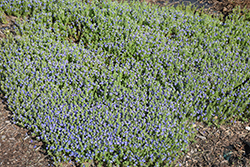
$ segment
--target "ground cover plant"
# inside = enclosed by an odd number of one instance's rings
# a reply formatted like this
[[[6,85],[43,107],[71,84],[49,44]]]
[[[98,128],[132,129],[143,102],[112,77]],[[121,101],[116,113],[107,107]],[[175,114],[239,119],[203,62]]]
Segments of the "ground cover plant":
[[[188,143],[194,137],[196,130],[188,124],[193,120],[199,120],[209,123],[214,123],[219,126],[231,118],[247,120],[248,116],[249,94],[249,21],[244,17],[239,18],[235,15],[230,15],[231,19],[223,22],[208,16],[191,15],[186,11],[180,11],[169,8],[158,9],[153,7],[123,4],[118,6],[116,2],[105,1],[91,4],[74,1],[18,1],[14,0],[0,2],[1,12],[11,15],[29,17],[26,21],[18,23],[17,32],[20,38],[10,37],[1,42],[1,89],[8,100],[8,104],[15,114],[13,119],[15,123],[32,130],[38,139],[47,143],[47,149],[50,155],[58,162],[70,160],[69,156],[79,163],[94,159],[109,165],[114,164],[118,166],[169,166],[178,156],[179,150],[185,150]],[[212,120],[216,116],[221,119]],[[77,43],[69,42],[71,39]]]

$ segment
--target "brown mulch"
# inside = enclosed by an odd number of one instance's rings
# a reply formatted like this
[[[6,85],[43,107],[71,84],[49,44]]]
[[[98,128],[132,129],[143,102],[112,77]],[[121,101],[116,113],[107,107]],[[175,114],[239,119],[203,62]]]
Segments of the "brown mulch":
[[[232,123],[228,125],[222,125],[218,128],[212,124],[209,128],[205,123],[199,122],[195,122],[195,126],[200,129],[194,139],[198,142],[191,142],[189,146],[190,149],[184,156],[177,160],[176,166],[182,165],[180,166],[201,167],[205,166],[214,167],[245,167],[250,166],[250,140],[249,136],[250,132],[246,128],[250,126],[250,123],[242,123],[239,121]],[[0,94],[0,166],[9,167],[35,167],[54,166],[50,156],[46,152],[44,143],[36,140],[35,136],[32,137],[30,131],[17,125],[12,122],[12,112],[7,108],[6,99],[4,99],[2,94]],[[224,19],[231,13],[233,8],[238,4],[242,9],[246,4],[248,9],[250,9],[250,5],[249,1],[244,1],[238,0],[234,2],[230,2],[229,0],[212,0],[208,12],[210,14],[220,13],[224,15]],[[16,17],[12,16],[7,16],[8,23],[4,24],[0,24],[0,38],[6,38],[5,33],[8,31],[15,35],[14,24]],[[71,167],[70,166],[76,167],[80,165],[73,160],[71,163],[60,163],[55,166]],[[156,4],[160,6],[165,6],[164,1],[154,1],[151,0],[147,3]],[[85,163],[86,167],[93,166],[91,167],[97,166],[97,163],[92,162],[90,163]],[[210,0],[204,0],[208,2]],[[245,13],[241,13],[242,16]]]
[[[171,6],[175,7],[184,3],[184,5],[189,5],[190,3],[192,8],[194,7],[197,9],[193,12],[196,13],[202,13],[200,10],[201,10],[201,7],[204,7],[204,9],[203,13],[207,14],[211,15],[214,19],[214,17],[219,17],[219,15],[222,15],[222,18],[220,20],[224,22],[231,13],[233,13],[233,9],[237,8],[235,7],[240,7],[240,16],[244,15],[248,12],[247,11],[250,11],[250,0],[198,0],[192,4],[191,1],[196,1],[194,0],[171,0],[167,1],[163,0],[145,0],[145,2],[149,5],[156,4],[154,5],[158,5],[159,8],[166,6]],[[122,2],[126,0],[117,0],[118,2]],[[246,11],[242,11],[244,7],[246,7]],[[140,0],[140,2],[144,1],[144,0]],[[250,19],[247,20],[250,21]],[[116,0],[111,0],[114,1]]]
[[[248,123],[243,123],[240,121],[236,121],[236,123],[232,123],[229,125],[221,125],[219,129],[215,125],[207,126],[209,125],[199,122],[195,122],[195,126],[199,128],[198,132],[195,138],[196,142],[191,142],[188,148],[190,149],[181,159],[177,160],[182,166],[203,167],[246,167],[250,166],[250,131],[246,129],[250,127],[250,123],[248,119]]]

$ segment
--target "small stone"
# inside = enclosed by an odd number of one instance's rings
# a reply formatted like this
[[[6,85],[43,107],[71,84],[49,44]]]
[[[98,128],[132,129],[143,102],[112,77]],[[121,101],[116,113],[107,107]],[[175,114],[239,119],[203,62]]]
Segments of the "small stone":
[[[1,137],[2,139],[3,140],[7,137],[4,135]]]
[[[250,130],[250,127],[246,127],[247,130]]]

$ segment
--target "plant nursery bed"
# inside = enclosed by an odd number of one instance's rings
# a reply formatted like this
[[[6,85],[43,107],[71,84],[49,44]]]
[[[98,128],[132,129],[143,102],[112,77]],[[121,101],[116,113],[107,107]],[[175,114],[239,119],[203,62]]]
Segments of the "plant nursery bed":
[[[136,12],[143,13],[147,10],[137,10],[126,9],[122,4],[110,7],[112,11],[102,1],[94,7],[87,6],[78,9],[79,2],[84,3],[86,1],[66,0],[67,5],[62,1],[54,1],[46,5],[41,2],[27,5],[28,1],[21,5],[16,0],[12,0],[23,13],[16,10],[11,11],[22,17],[7,14],[12,8],[6,8],[8,1],[3,5],[0,1],[0,80],[0,88],[4,88],[0,93],[0,166],[13,167],[42,167],[46,166],[79,167],[103,167],[110,166],[114,167],[139,166],[151,167],[155,166],[218,167],[245,167],[250,166],[250,118],[246,116],[250,109],[249,96],[250,78],[239,74],[243,73],[248,76],[249,64],[249,59],[246,55],[249,48],[245,39],[249,38],[247,27],[250,17],[249,13],[242,11],[232,19],[231,15],[235,7],[250,9],[249,1],[209,1],[210,6],[208,10],[201,12],[197,10],[192,12],[197,17],[209,14],[214,18],[221,15],[220,19],[208,25],[205,18],[192,19],[195,17],[178,13],[160,14],[156,17],[152,13],[138,18]],[[110,60],[110,56],[118,55],[126,49],[132,52],[137,59],[129,57],[123,64],[118,62],[119,56]],[[167,26],[157,30],[149,27],[150,22],[158,17],[164,18],[166,22],[159,20],[152,25],[160,23],[157,28],[165,24],[173,28],[167,32]],[[151,1],[147,4],[157,4],[161,7],[169,5],[166,1]],[[115,31],[111,28],[113,21],[126,27],[126,31],[121,25]],[[102,15],[95,9],[98,8],[107,15],[96,20],[93,19]],[[16,20],[22,21],[29,19],[24,29]],[[221,113],[219,118],[210,113],[209,109]],[[201,34],[202,24],[211,29]],[[29,5],[37,5],[45,10],[41,12],[38,8],[31,12],[34,8]],[[229,32],[222,37],[226,42],[215,36],[223,34],[225,30]],[[180,145],[188,142],[187,150],[180,149]],[[51,27],[36,26],[43,21]],[[149,56],[142,61],[140,56],[144,53]],[[130,27],[134,34],[125,34]],[[229,15],[235,24],[228,23]],[[97,30],[97,23],[105,28]],[[163,57],[152,59],[152,55],[158,55]],[[135,18],[134,25],[130,24],[133,16]],[[243,56],[235,58],[233,53]],[[131,53],[124,52],[123,56],[127,56]],[[178,10],[187,11],[182,6]],[[113,17],[114,12],[118,12],[117,17]],[[207,118],[214,120],[208,124]],[[86,57],[91,54],[99,57]],[[216,47],[210,46],[222,42]],[[195,26],[201,27],[192,31]],[[185,135],[193,139],[189,141]],[[189,42],[180,43],[184,40],[193,42]],[[246,27],[240,27],[244,22]],[[196,34],[198,39],[192,39]],[[131,44],[127,49],[126,43]],[[117,9],[121,5],[124,9]],[[122,18],[118,21],[118,14]],[[213,24],[218,27],[212,29]],[[113,54],[109,54],[112,47]],[[198,40],[200,45],[195,46]],[[156,156],[159,150],[161,155]],[[162,54],[157,54],[156,49]],[[122,13],[130,10],[127,14]],[[10,34],[13,38],[8,39]],[[204,44],[203,40],[209,41]],[[136,39],[128,42],[132,38]],[[178,46],[180,50],[176,52]]]

